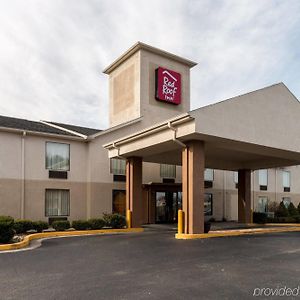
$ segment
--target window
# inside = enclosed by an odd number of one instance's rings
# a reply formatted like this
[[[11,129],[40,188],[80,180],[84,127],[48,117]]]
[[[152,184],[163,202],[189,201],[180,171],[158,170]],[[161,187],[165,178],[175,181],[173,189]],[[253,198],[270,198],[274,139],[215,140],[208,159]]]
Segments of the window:
[[[235,188],[238,188],[238,172],[236,171],[234,172],[233,173],[233,180],[235,184]]]
[[[290,171],[283,171],[282,174],[283,184],[284,192],[290,192]]]
[[[213,181],[214,179],[214,170],[212,169],[205,169],[204,174],[204,180],[207,181]]]
[[[126,212],[126,191],[124,190],[113,190],[113,198],[112,209],[113,213],[117,213],[122,215],[125,216]]]
[[[45,216],[50,216],[48,217],[57,216],[69,216],[70,214],[70,194],[69,190],[47,189],[46,188],[45,207]]]
[[[213,213],[213,205],[212,194],[210,193],[205,193],[204,204],[204,215],[207,216],[211,216]]]
[[[46,169],[58,171],[69,171],[70,169],[70,146],[69,144],[50,142],[46,142]]]
[[[116,175],[126,175],[126,160],[122,159],[114,158],[110,160],[110,170],[111,174]]]
[[[160,177],[163,178],[176,178],[176,166],[174,165],[165,164],[161,164],[160,167]]]
[[[237,185],[238,181],[238,172],[236,171],[234,172],[233,173],[233,179],[234,183],[236,183]]]
[[[268,198],[266,197],[258,197],[258,201],[256,211],[257,212],[265,213],[268,212]]]
[[[214,171],[213,169],[205,169],[204,174],[204,187],[207,188],[211,188],[213,187]]]
[[[289,197],[284,197],[282,198],[283,204],[284,204],[286,208],[288,208],[291,202],[291,198]]]
[[[267,190],[268,180],[268,170],[266,169],[261,169],[263,170],[259,170],[259,180],[260,190]]]

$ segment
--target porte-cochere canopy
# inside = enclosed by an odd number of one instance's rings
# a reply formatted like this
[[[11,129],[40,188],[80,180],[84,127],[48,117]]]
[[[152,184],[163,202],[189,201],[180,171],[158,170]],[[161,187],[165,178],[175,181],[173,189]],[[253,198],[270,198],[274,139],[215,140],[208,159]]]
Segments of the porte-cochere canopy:
[[[198,207],[199,197],[203,200],[203,178],[202,169],[209,168],[239,171],[239,220],[250,222],[250,207],[247,203],[250,199],[250,176],[248,171],[258,169],[289,166],[300,164],[300,103],[282,82],[281,83],[194,110],[107,144],[103,146],[108,149],[110,158],[118,157],[129,158],[137,157],[144,161],[150,162],[183,165],[183,203],[187,203],[185,214],[185,232],[189,234],[203,231],[202,218],[195,228],[190,220],[196,217],[193,208]],[[202,166],[200,173],[196,172],[196,166]],[[200,209],[199,214],[204,214]]]

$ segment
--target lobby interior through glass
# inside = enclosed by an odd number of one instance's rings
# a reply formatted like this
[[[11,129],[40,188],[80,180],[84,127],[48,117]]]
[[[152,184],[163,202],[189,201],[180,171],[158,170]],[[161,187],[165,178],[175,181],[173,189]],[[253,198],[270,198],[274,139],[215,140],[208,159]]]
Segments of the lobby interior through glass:
[[[178,210],[182,208],[182,191],[175,192],[165,191],[156,191],[155,194],[155,202],[156,206],[155,213],[156,211],[155,218],[155,223],[176,223],[178,220]],[[204,212],[206,216],[212,216],[212,198],[213,198],[211,193],[205,193]]]

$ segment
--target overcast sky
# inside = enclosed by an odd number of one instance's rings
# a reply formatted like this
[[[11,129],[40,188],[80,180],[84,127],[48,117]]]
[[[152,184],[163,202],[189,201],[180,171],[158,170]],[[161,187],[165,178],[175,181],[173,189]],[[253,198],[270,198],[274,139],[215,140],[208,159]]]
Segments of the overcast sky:
[[[101,73],[103,69],[138,40],[198,62],[197,66],[192,69],[191,90],[192,109],[282,81],[300,100],[300,0],[274,1],[250,0],[220,1],[130,0],[0,0],[0,114],[36,120],[42,119],[75,124],[103,129],[108,126],[108,76]]]

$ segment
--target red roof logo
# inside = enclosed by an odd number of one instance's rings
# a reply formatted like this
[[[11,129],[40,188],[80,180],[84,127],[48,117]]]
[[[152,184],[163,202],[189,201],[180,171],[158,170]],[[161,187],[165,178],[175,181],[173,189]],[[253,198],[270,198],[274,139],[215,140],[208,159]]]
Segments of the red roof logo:
[[[177,73],[177,72],[166,69],[159,67],[156,71],[156,99],[160,101],[171,103],[177,105],[181,103],[181,74]]]

